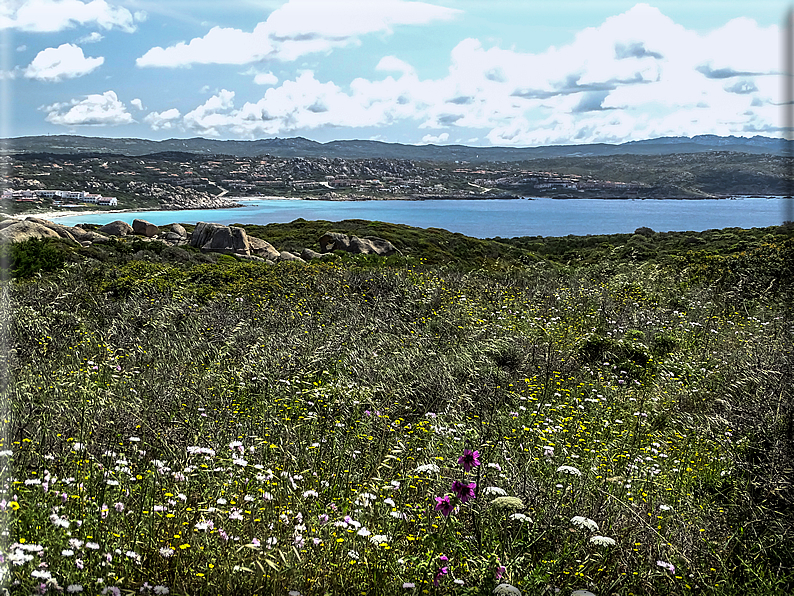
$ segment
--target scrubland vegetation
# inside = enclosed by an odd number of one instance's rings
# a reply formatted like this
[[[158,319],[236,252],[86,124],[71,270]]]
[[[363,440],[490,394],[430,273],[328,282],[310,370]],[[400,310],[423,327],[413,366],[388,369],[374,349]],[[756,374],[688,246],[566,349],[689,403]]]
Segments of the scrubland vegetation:
[[[5,485],[0,505],[5,579],[11,593],[162,594],[487,594],[514,588],[526,595],[589,591],[595,594],[788,594],[794,581],[794,439],[794,317],[794,229],[784,227],[672,235],[644,230],[634,236],[480,241],[445,232],[363,222],[344,222],[330,229],[389,238],[402,252],[390,258],[344,256],[332,261],[270,266],[139,242],[79,248],[34,241],[10,247],[10,261],[7,432],[0,456]],[[252,229],[282,249],[313,221]]]

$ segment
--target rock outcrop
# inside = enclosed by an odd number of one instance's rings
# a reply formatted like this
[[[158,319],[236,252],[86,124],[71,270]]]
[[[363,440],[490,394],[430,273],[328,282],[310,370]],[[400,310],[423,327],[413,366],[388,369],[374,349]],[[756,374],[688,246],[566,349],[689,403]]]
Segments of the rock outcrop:
[[[246,232],[243,228],[226,226],[219,224],[203,222],[198,222],[190,238],[190,245],[198,248],[205,252],[219,252],[225,254],[236,254],[250,256],[251,252],[250,245]]]
[[[30,221],[17,221],[0,229],[0,241],[11,243],[22,242],[29,239],[36,238],[40,239],[53,238],[60,238],[61,236],[55,231],[44,225]]]
[[[107,224],[99,228],[99,233],[112,236],[123,236],[130,235],[134,233],[132,226],[120,220],[115,221]]]
[[[63,225],[54,223],[50,221],[29,216],[24,220],[45,226],[54,231],[62,238],[73,241],[77,241],[75,237],[71,232],[71,228]]]
[[[264,240],[251,236],[248,237],[251,254],[259,256],[272,261],[276,261],[280,257],[279,252],[271,244]]]
[[[387,240],[375,237],[367,237],[361,238],[334,232],[328,232],[319,239],[320,246],[323,253],[327,253],[336,250],[341,250],[355,254],[375,254],[381,256],[388,256],[397,252],[396,248]]]
[[[290,261],[304,263],[306,262],[302,258],[287,251],[281,251],[279,255],[278,261]]]
[[[324,255],[313,250],[308,248],[304,248],[301,253],[301,258],[306,261],[315,259],[322,258]]]
[[[132,223],[132,227],[135,234],[145,236],[149,238],[156,236],[160,233],[159,228],[155,225],[147,221],[139,219],[134,219]]]

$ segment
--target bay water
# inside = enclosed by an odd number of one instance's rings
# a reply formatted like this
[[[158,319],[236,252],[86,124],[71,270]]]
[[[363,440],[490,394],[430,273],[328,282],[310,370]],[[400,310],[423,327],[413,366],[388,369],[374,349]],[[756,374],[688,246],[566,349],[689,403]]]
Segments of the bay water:
[[[478,238],[533,236],[594,235],[632,232],[639,227],[648,227],[656,231],[700,231],[717,228],[736,227],[747,228],[780,225],[788,216],[792,199],[784,198],[737,197],[730,199],[686,200],[664,199],[548,199],[435,200],[335,201],[248,198],[238,200],[244,207],[228,209],[132,212],[78,215],[55,218],[57,222],[67,225],[82,223],[104,224],[118,219],[132,224],[133,219],[140,218],[159,226],[176,223],[212,222],[227,225],[235,223],[246,224],[289,223],[297,219],[339,221],[346,219],[360,219],[405,224],[421,228],[436,227]]]

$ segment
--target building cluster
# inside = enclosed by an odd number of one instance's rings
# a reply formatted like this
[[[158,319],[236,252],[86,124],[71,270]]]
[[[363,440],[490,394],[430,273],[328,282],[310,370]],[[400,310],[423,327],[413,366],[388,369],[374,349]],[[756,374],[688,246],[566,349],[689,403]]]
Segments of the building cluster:
[[[42,198],[47,198],[52,199],[53,205],[65,206],[66,201],[72,202],[77,201],[83,204],[93,204],[105,206],[118,206],[117,198],[103,196],[99,194],[82,191],[52,190],[45,190],[41,189],[31,190],[25,190],[3,189],[0,200],[4,201],[27,202],[40,202]]]

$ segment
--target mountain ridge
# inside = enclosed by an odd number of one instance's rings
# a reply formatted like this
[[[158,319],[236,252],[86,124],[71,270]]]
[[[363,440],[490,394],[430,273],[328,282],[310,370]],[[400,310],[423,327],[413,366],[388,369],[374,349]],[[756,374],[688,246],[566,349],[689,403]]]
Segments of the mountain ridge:
[[[243,157],[266,155],[281,157],[318,157],[356,159],[376,157],[425,161],[452,162],[456,161],[479,162],[519,161],[557,157],[590,157],[616,155],[660,155],[696,153],[715,151],[732,151],[741,153],[783,155],[794,151],[794,141],[761,136],[747,137],[704,135],[689,137],[665,137],[614,144],[553,145],[538,147],[473,147],[462,145],[411,145],[368,140],[339,140],[323,143],[302,137],[274,138],[250,140],[221,140],[198,137],[156,141],[147,139],[90,137],[75,135],[39,135],[4,139],[6,145],[4,153],[20,154],[29,153],[117,153],[132,156],[174,151],[206,155],[229,155]]]

